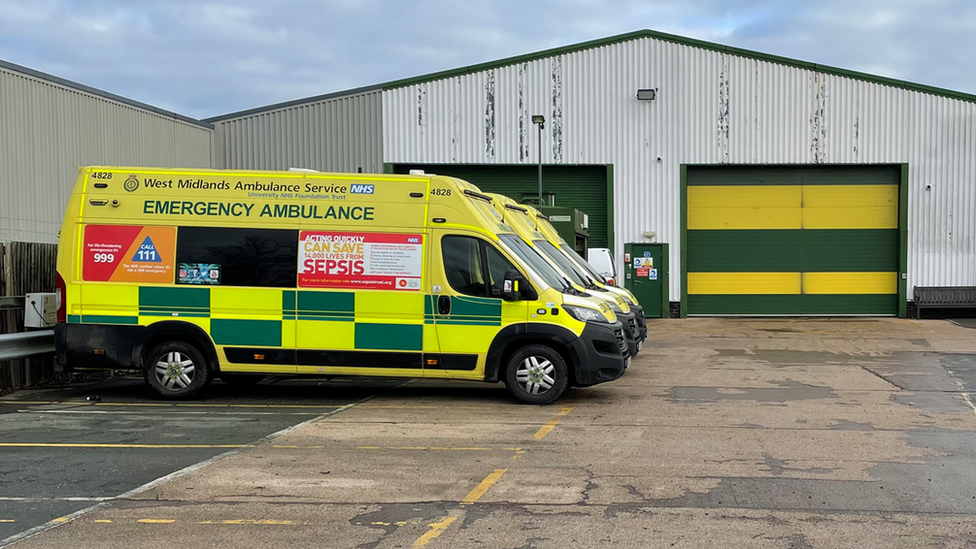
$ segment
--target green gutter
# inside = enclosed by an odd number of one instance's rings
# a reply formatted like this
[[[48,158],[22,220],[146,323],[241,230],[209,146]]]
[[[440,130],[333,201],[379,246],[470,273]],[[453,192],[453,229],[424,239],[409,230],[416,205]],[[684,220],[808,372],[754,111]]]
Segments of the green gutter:
[[[854,71],[794,59],[675,35],[651,30],[641,30],[614,36],[507,58],[390,82],[381,85],[384,91],[493,69],[625,42],[648,38],[679,44],[802,69],[890,86],[902,89],[952,98],[976,103],[976,95]]]

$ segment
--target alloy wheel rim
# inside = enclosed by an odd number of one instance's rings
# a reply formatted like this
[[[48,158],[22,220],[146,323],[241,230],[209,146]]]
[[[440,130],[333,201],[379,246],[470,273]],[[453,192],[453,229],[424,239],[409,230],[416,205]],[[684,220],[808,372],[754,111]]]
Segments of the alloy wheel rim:
[[[521,388],[530,394],[537,395],[546,393],[555,385],[555,367],[549,360],[544,357],[538,356],[531,356],[524,359],[519,365],[516,371],[516,379]]]
[[[155,365],[155,375],[157,380],[162,387],[168,390],[175,391],[185,389],[192,383],[195,373],[195,366],[191,358],[179,352],[170,352],[165,354]]]

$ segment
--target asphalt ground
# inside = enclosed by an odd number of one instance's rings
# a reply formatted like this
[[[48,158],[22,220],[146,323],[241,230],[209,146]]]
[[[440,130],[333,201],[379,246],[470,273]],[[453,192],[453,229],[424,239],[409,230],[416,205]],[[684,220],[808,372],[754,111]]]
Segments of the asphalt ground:
[[[28,411],[0,415],[1,444],[10,439],[48,443],[227,442],[245,447],[194,454],[196,448],[146,448],[137,460],[124,448],[0,447],[24,453],[15,472],[0,459],[0,498],[18,494],[117,494],[214,455],[224,456],[124,497],[56,510],[90,509],[44,523],[48,530],[14,543],[16,549],[73,546],[118,548],[169,547],[537,548],[618,546],[623,547],[971,547],[976,545],[976,340],[972,331],[947,322],[887,319],[759,320],[694,319],[651,322],[651,340],[623,378],[612,383],[570,391],[553,406],[536,407],[514,404],[500,385],[425,381],[372,388],[353,380],[344,389],[260,384],[252,396],[224,394],[216,384],[204,404],[268,400],[277,405],[347,405],[322,418],[318,410],[288,419],[239,413],[241,420],[214,427],[215,412],[172,419],[180,436],[165,437],[168,416],[69,419],[43,411],[47,404],[12,405]],[[79,410],[108,411],[116,400],[142,404],[145,394],[126,383],[101,391],[102,403]],[[21,532],[45,517],[28,518],[21,501],[3,507]],[[83,451],[101,456],[106,475],[80,470]],[[267,441],[260,437],[297,423],[302,425]],[[175,411],[151,402],[160,415]],[[159,461],[170,465],[142,474]]]
[[[390,380],[367,382],[269,380],[258,388],[234,388],[215,381],[198,400],[174,403],[157,400],[150,394],[141,379],[120,379],[61,388],[17,392],[0,401],[0,540],[15,538],[23,532],[123,495],[132,496],[133,491],[167,475],[233,451],[239,451],[298,424],[334,413],[401,382]]]

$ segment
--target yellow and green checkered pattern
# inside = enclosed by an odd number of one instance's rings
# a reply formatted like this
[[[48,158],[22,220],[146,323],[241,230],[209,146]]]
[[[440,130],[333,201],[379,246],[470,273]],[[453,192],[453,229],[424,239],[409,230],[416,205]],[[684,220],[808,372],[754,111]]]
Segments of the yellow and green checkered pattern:
[[[501,300],[458,296],[452,297],[451,314],[436,315],[436,296],[416,293],[384,292],[359,292],[221,287],[175,287],[96,284],[77,285],[82,315],[69,315],[69,323],[148,325],[164,320],[180,320],[198,325],[210,334],[217,345],[260,347],[293,347],[301,349],[418,351],[439,350],[432,324],[456,326],[502,326]]]
[[[708,315],[735,314],[893,314],[897,313],[898,225],[899,171],[893,167],[850,167],[744,168],[690,167],[687,182],[687,273],[688,313]]]

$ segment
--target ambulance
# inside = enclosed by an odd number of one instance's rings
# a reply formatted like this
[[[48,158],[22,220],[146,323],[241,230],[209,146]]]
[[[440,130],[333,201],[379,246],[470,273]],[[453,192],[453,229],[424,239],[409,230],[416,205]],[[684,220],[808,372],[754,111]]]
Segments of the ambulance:
[[[81,167],[60,231],[57,268],[58,323],[55,329],[57,360],[65,369],[140,369],[152,390],[162,398],[194,398],[215,378],[232,385],[251,385],[268,376],[369,376],[502,381],[518,402],[550,404],[570,386],[587,386],[619,378],[631,360],[624,327],[609,305],[572,286],[497,216],[491,198],[463,180],[426,174],[382,175],[112,167]]]
[[[580,269],[591,285],[619,295],[635,313],[640,335],[639,341],[645,341],[647,336],[647,328],[643,308],[633,293],[625,288],[614,285],[612,281],[606,280],[595,267],[577,253],[559,234],[548,218],[537,209],[530,205],[524,205],[535,228],[540,232],[561,252],[575,265]]]
[[[610,291],[594,283],[582,269],[576,265],[539,231],[533,221],[535,217],[526,207],[503,195],[488,193],[493,200],[493,204],[506,224],[510,226],[531,246],[550,263],[555,270],[577,289],[605,302],[613,309],[617,317],[622,321],[631,356],[635,356],[642,347],[644,338],[641,334],[636,315],[622,295]]]

